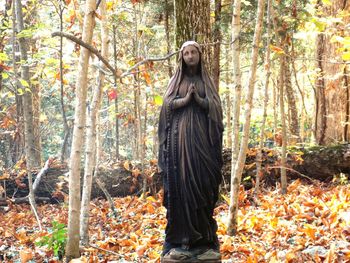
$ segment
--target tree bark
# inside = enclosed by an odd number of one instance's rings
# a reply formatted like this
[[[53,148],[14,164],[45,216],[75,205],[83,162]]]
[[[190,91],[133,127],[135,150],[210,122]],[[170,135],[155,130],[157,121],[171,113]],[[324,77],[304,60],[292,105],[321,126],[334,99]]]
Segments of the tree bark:
[[[244,118],[245,122],[243,128],[243,133],[241,142],[240,149],[237,161],[232,169],[234,169],[233,174],[233,179],[231,179],[231,200],[229,212],[229,221],[228,230],[227,230],[230,235],[233,235],[237,233],[238,200],[239,194],[239,187],[244,166],[248,144],[250,124],[251,115],[253,99],[255,82],[256,78],[256,71],[257,67],[259,46],[260,42],[262,29],[264,10],[264,0],[259,0],[258,3],[257,19],[254,32],[253,44],[252,53],[252,63],[250,69],[250,73],[249,77],[246,97]]]
[[[259,146],[256,157],[257,168],[256,171],[256,176],[255,193],[258,193],[260,188],[260,179],[263,173],[262,170],[262,154],[263,144],[265,139],[264,137],[265,129],[265,125],[267,114],[267,109],[269,97],[268,98],[269,82],[271,73],[270,64],[270,58],[271,26],[270,20],[271,14],[271,0],[267,0],[267,36],[266,47],[265,64],[264,69],[265,67],[266,73],[264,91],[263,117],[260,129]]]
[[[80,258],[79,245],[79,223],[80,201],[80,181],[81,159],[81,153],[84,139],[84,135],[86,118],[86,103],[88,80],[88,75],[90,52],[88,49],[82,47],[80,52],[78,72],[77,71],[76,93],[75,120],[73,134],[72,146],[70,158],[69,189],[69,204],[68,227],[68,237],[66,249],[66,255],[68,262],[73,258]],[[93,0],[87,0],[86,2],[82,36],[82,41],[91,45],[95,21],[94,19],[96,7],[96,2]]]
[[[186,41],[190,40],[194,40],[201,44],[207,44],[211,43],[211,35],[210,12],[210,0],[175,0],[175,25],[176,47],[179,48]],[[207,45],[203,47],[204,59],[206,63],[208,71],[211,72],[212,57],[211,46]]]
[[[284,74],[286,65],[285,64],[285,57],[281,54],[280,61],[280,74],[279,87],[280,94],[279,98],[281,123],[282,135],[282,139],[281,160],[281,190],[282,194],[286,194],[287,192],[287,185],[286,168],[285,170],[286,164],[286,160],[287,138],[287,130],[285,113],[284,104],[284,89],[285,85]]]
[[[89,240],[88,226],[89,220],[89,213],[91,194],[92,181],[94,170],[96,166],[96,153],[97,131],[97,116],[100,109],[102,94],[104,83],[106,66],[101,61],[101,65],[102,70],[100,70],[97,78],[90,109],[87,114],[87,124],[86,141],[84,178],[83,183],[82,202],[80,216],[80,238],[83,245],[87,245]],[[106,1],[102,0],[100,4],[101,26],[101,53],[104,58],[108,59],[108,34],[106,6]]]
[[[63,37],[61,34],[60,39],[59,57],[60,65],[60,101],[62,113],[63,120],[64,132],[63,141],[61,151],[61,162],[63,163],[66,158],[67,158],[68,154],[68,141],[70,133],[70,129],[68,124],[64,102],[64,81],[63,74],[64,76],[63,67]],[[63,30],[63,17],[64,9],[63,1],[60,1],[59,4],[58,12],[60,23],[60,31],[62,34]]]
[[[164,22],[166,38],[167,46],[167,53],[169,54],[171,50],[170,32],[169,19],[170,21],[170,15],[169,8],[170,10],[169,0],[165,0],[164,2],[165,16],[165,24]],[[171,60],[172,59],[168,58],[168,75],[170,79],[173,76]]]
[[[350,16],[342,16],[342,23],[335,22],[331,25],[327,25],[324,32],[320,32],[317,38],[316,51],[317,66],[320,70],[316,80],[316,107],[315,130],[315,135],[317,143],[322,144],[326,144],[335,143],[343,141],[348,141],[350,134],[349,124],[347,120],[349,117],[349,102],[347,98],[349,93],[349,86],[346,86],[344,70],[344,65],[341,57],[342,53],[338,49],[342,46],[338,43],[330,40],[335,36],[339,36],[344,37],[350,35],[350,31],[347,26],[350,22]],[[325,5],[319,0],[316,7],[322,12],[322,16],[339,17],[339,13],[350,9],[350,0],[337,0],[331,1],[331,5]]]
[[[119,122],[119,118],[118,114],[119,110],[119,101],[118,94],[115,99],[115,105],[114,103],[115,109],[115,133],[116,131],[115,139],[116,155],[116,159],[119,159],[120,155],[120,141]],[[117,69],[117,50],[116,31],[116,27],[117,26],[113,25],[113,47],[114,67],[116,71]],[[114,75],[114,87],[117,93],[118,90],[117,87],[117,77],[118,76]]]
[[[286,44],[285,47],[285,51],[288,55],[284,57],[286,62],[285,65],[285,70],[283,71],[284,75],[284,81],[286,94],[288,105],[288,110],[290,118],[289,121],[289,129],[290,133],[289,140],[289,144],[293,145],[297,143],[298,142],[300,137],[299,124],[299,119],[297,105],[295,95],[295,91],[293,88],[291,80],[291,68],[290,70],[291,59],[289,58],[288,46]]]
[[[231,47],[227,46],[226,53],[226,58],[227,60],[225,64],[226,64],[226,90],[225,94],[226,100],[226,128],[225,126],[226,134],[226,147],[230,148],[231,150],[232,146],[232,132],[231,113],[232,109],[231,90],[229,84],[231,80],[230,81],[230,77],[229,64],[230,66],[229,59],[229,54],[230,48]]]
[[[31,204],[33,212],[35,215],[39,225],[40,230],[41,229],[41,225],[36,211],[36,207],[33,188],[32,181],[32,168],[37,167],[38,161],[35,157],[36,156],[34,128],[33,123],[33,110],[32,95],[32,91],[30,83],[30,77],[29,66],[24,63],[21,66],[21,79],[27,83],[27,85],[22,84],[22,88],[24,92],[23,97],[23,103],[24,125],[26,164],[27,171],[28,175],[29,200]],[[24,29],[24,24],[23,20],[22,5],[20,0],[15,0],[16,10],[17,29],[19,33]],[[22,37],[18,39],[19,43],[20,50],[21,56],[21,60],[27,62],[27,43],[26,38]]]
[[[222,39],[220,26],[221,18],[221,0],[215,0],[215,20],[213,30],[213,40],[214,44],[213,53],[213,57],[212,62],[213,60],[212,71],[213,81],[216,88],[219,89],[220,77],[220,64],[221,44],[221,39]]]

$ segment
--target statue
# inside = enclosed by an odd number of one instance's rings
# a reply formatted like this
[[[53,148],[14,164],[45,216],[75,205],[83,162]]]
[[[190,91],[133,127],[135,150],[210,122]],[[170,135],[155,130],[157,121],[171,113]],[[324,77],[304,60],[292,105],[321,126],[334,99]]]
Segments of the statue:
[[[202,57],[202,51],[200,45],[192,40],[183,44],[180,51],[180,62],[177,70],[171,79],[165,94],[160,115],[158,132],[159,140],[159,169],[163,173],[164,195],[163,203],[167,210],[167,224],[165,232],[166,236],[163,248],[162,262],[221,262],[221,256],[219,250],[219,243],[217,235],[217,223],[213,217],[213,213],[218,197],[218,189],[221,182],[222,154],[222,135],[223,131],[221,102],[217,90],[207,72]]]

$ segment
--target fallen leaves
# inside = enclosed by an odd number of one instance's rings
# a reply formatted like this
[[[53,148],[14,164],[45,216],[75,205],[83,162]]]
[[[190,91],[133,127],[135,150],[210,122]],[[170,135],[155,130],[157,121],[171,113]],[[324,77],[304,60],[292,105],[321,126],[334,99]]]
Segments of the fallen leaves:
[[[298,180],[291,183],[285,196],[281,196],[277,190],[263,190],[259,196],[259,206],[254,206],[244,200],[240,200],[240,208],[238,216],[238,234],[233,237],[226,235],[227,213],[228,213],[227,194],[222,195],[224,201],[215,209],[218,226],[218,233],[223,259],[232,262],[348,262],[350,258],[350,195],[347,186],[335,186],[329,187],[321,184],[307,185]],[[91,216],[89,224],[90,240],[92,247],[87,247],[82,250],[82,257],[75,262],[159,262],[163,244],[166,221],[165,217],[166,211],[162,206],[161,195],[143,197],[130,196],[123,198],[114,198],[114,203],[118,211],[118,218],[111,217],[108,202],[101,200],[94,200],[91,204]],[[47,232],[53,219],[67,224],[67,207],[64,203],[60,205],[43,205],[38,208],[44,227],[43,233],[38,231],[35,220],[28,205],[13,205],[8,212],[0,214],[0,234],[1,238],[0,249],[0,256],[5,253],[23,262],[33,261],[38,262],[51,258],[52,262],[58,262],[51,253],[43,248],[35,247],[35,241]],[[242,188],[241,193],[242,198],[246,198],[252,194]],[[131,164],[124,164],[132,171]],[[6,252],[1,252],[3,246]]]

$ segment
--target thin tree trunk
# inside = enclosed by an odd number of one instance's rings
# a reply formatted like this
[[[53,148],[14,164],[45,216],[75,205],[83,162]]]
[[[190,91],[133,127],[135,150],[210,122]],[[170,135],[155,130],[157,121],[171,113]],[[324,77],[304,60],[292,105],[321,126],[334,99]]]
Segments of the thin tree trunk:
[[[262,162],[262,150],[264,143],[265,138],[264,136],[265,130],[265,126],[267,114],[267,106],[269,98],[268,95],[269,82],[271,73],[270,68],[270,49],[271,25],[270,21],[271,5],[271,0],[267,0],[267,32],[266,51],[265,64],[266,74],[265,85],[264,96],[263,113],[263,117],[260,129],[260,138],[259,146],[256,157],[256,161],[257,167],[256,172],[256,176],[255,193],[258,193],[260,189],[260,179],[262,176],[262,168],[261,170]]]
[[[234,225],[235,215],[238,211],[234,210],[237,209],[234,204],[236,196],[235,197],[236,192],[235,191],[238,183],[238,188],[240,182],[236,182],[237,178],[234,177],[234,168],[236,164],[238,158],[239,150],[239,124],[241,101],[241,80],[240,57],[240,41],[241,25],[240,21],[241,5],[241,1],[239,0],[234,1],[232,23],[232,52],[233,74],[235,88],[234,92],[233,103],[233,118],[232,141],[231,173],[230,188],[230,201],[229,214],[228,233],[233,234],[236,230],[236,225]]]
[[[280,61],[279,84],[278,82],[279,90],[279,101],[280,107],[281,131],[281,141],[282,145],[281,154],[281,193],[284,194],[287,192],[287,188],[286,165],[286,160],[287,138],[287,129],[285,112],[284,105],[284,98],[285,76],[284,72],[286,71],[285,65],[286,61],[285,56],[285,51],[281,54],[279,59]],[[278,35],[277,26],[276,16],[274,10],[275,9],[271,9],[271,13],[274,29],[276,36]],[[278,40],[278,45],[282,48],[282,40]]]
[[[87,115],[87,130],[86,141],[84,179],[83,183],[82,202],[80,216],[80,229],[81,241],[83,245],[87,245],[89,241],[88,225],[89,219],[89,212],[91,195],[92,179],[94,171],[93,171],[96,166],[96,154],[97,132],[97,116],[100,109],[102,93],[105,76],[106,67],[101,61],[101,65],[102,70],[100,70],[97,78],[90,110]],[[103,57],[108,58],[108,33],[106,7],[106,1],[102,0],[100,4],[101,24],[101,53]]]
[[[273,126],[273,134],[274,138],[278,135],[278,112],[276,108],[278,104],[278,98],[277,100],[278,94],[277,89],[275,81],[273,81],[273,91],[272,89],[273,95],[273,115],[274,119]],[[275,138],[274,141],[274,146],[276,146],[276,143]]]
[[[120,138],[119,131],[119,116],[118,118],[119,110],[119,101],[118,94],[115,99],[115,113],[116,117],[115,122],[116,128],[116,159],[118,160],[120,155],[119,151],[120,143],[119,136]],[[116,27],[117,26],[113,25],[113,48],[114,66],[117,71],[117,51],[116,32]],[[118,91],[117,86],[117,78],[115,74],[114,76],[114,88],[116,89],[116,93]]]
[[[21,79],[25,81],[28,85],[27,87],[22,85],[22,89],[24,90],[23,99],[24,126],[25,133],[25,143],[26,165],[28,177],[29,196],[29,200],[34,214],[35,214],[40,229],[41,231],[41,226],[40,221],[38,215],[36,211],[36,207],[33,188],[32,175],[32,169],[37,166],[37,161],[35,158],[36,155],[35,150],[35,140],[33,122],[33,115],[32,92],[30,82],[30,77],[29,66],[24,63],[21,66]],[[15,0],[16,9],[17,28],[18,32],[24,31],[24,26],[22,9],[22,5],[20,0]],[[27,43],[26,39],[22,37],[18,39],[19,43],[20,50],[21,56],[21,61],[27,62]]]
[[[165,24],[164,22],[166,38],[167,46],[167,54],[170,54],[171,48],[170,34],[169,19],[169,0],[165,0],[164,6],[165,12]],[[173,74],[172,69],[171,59],[169,57],[168,59],[168,72],[169,78],[171,78]]]
[[[12,163],[16,163],[19,159],[21,155],[23,148],[23,143],[24,145],[23,138],[25,136],[21,136],[23,129],[24,124],[23,121],[23,97],[18,94],[17,91],[20,86],[19,80],[15,82],[16,88],[15,98],[16,102],[16,117],[17,129],[19,130],[19,134],[15,137],[14,142],[14,148],[12,158]],[[17,64],[17,59],[16,52],[17,48],[16,41],[16,4],[13,0],[12,9],[12,52],[13,68],[13,72],[16,79],[18,79]]]
[[[213,31],[213,38],[214,46],[212,64],[213,64],[212,69],[212,71],[213,81],[216,88],[219,89],[220,75],[220,63],[221,43],[221,39],[222,39],[220,27],[221,17],[221,0],[215,0],[215,19]]]
[[[250,124],[251,115],[253,99],[255,82],[256,78],[256,73],[258,58],[258,52],[261,36],[263,20],[264,10],[264,0],[259,0],[258,3],[257,19],[255,27],[253,42],[252,56],[252,63],[250,68],[250,72],[246,97],[244,121],[242,140],[241,141],[239,155],[234,167],[232,167],[233,173],[231,171],[231,201],[229,211],[229,220],[227,232],[231,235],[237,234],[238,199],[239,195],[239,187],[244,166],[248,144]]]
[[[60,47],[59,51],[60,61],[60,100],[62,113],[64,129],[64,136],[61,151],[61,163],[63,163],[65,159],[66,159],[68,155],[67,152],[69,133],[69,128],[64,105],[64,87],[63,74],[64,76],[63,67],[63,37],[61,34],[60,39]],[[63,32],[63,13],[64,11],[63,0],[62,0],[60,1],[59,2],[59,9],[57,10],[59,14],[60,24],[60,32]]]
[[[232,148],[232,129],[231,116],[232,107],[231,94],[231,90],[229,86],[230,81],[229,62],[229,52],[230,50],[229,45],[226,50],[226,56],[227,60],[226,63],[226,95],[225,93],[226,99],[226,125],[226,137],[227,135],[226,142],[226,147],[231,148]]]
[[[285,66],[285,62],[284,56],[281,56],[280,61],[280,79],[279,83],[280,91],[279,101],[280,105],[280,111],[282,130],[282,139],[281,160],[281,193],[286,195],[287,191],[287,187],[286,166],[286,159],[287,137],[287,130],[285,113],[284,104],[284,90],[285,82],[284,78]]]
[[[144,118],[143,135],[141,139],[141,166],[143,178],[143,187],[142,192],[143,190],[143,196],[146,197],[147,187],[147,176],[145,172],[146,151],[146,146],[145,141],[147,134],[147,103],[148,97],[146,93],[145,98],[145,107],[143,111],[144,113]]]
[[[290,118],[289,126],[290,134],[291,134],[290,139],[290,144],[294,145],[295,144],[299,141],[300,134],[299,129],[299,123],[298,118],[299,120],[297,105],[295,96],[295,92],[292,86],[291,77],[291,71],[290,67],[291,61],[288,54],[288,56],[285,56],[285,62],[284,80],[286,94],[288,105],[288,110]],[[285,45],[285,51],[289,54],[287,45]]]
[[[86,103],[88,80],[88,75],[90,52],[87,48],[81,47],[77,77],[78,77],[76,84],[76,93],[75,120],[73,134],[72,146],[70,160],[69,191],[69,204],[68,227],[68,237],[66,249],[66,255],[68,263],[73,258],[77,258],[80,256],[79,247],[79,225],[80,203],[80,181],[81,159],[81,154],[84,140],[84,136],[86,117]],[[92,0],[86,0],[85,13],[83,25],[82,41],[91,45],[92,41],[93,31],[95,24],[95,19],[94,21],[96,6],[96,1]]]

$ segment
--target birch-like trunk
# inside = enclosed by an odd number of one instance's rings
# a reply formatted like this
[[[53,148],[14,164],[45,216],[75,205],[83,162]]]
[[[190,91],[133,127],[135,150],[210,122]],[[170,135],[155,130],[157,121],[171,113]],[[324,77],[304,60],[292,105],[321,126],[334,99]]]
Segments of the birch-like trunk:
[[[286,61],[285,58],[285,52],[280,55],[280,68],[279,77],[280,77],[278,85],[279,87],[279,102],[280,106],[281,130],[281,138],[282,142],[281,157],[281,193],[284,194],[287,192],[287,188],[286,165],[286,160],[287,138],[287,131],[286,116],[284,106],[284,98],[285,76],[284,72],[286,71],[285,66]],[[277,26],[276,16],[273,7],[271,11],[272,20],[275,33],[278,35]],[[277,39],[278,46],[282,47],[282,39]]]
[[[241,1],[239,0],[234,1],[232,23],[232,52],[233,74],[234,87],[233,104],[233,113],[232,138],[232,146],[231,169],[230,192],[230,202],[229,213],[228,232],[232,234],[236,230],[236,226],[231,223],[234,221],[235,214],[237,214],[236,207],[234,206],[235,194],[236,194],[235,190],[238,184],[239,189],[239,182],[235,181],[234,170],[237,161],[239,149],[239,121],[240,117],[241,97],[241,80],[240,57],[240,42],[241,24],[240,20],[241,6]]]
[[[232,148],[232,131],[231,114],[232,108],[231,93],[229,85],[230,81],[229,62],[229,53],[230,49],[231,48],[227,47],[226,52],[226,58],[228,59],[226,63],[226,95],[225,93],[226,101],[226,147],[231,148]]]
[[[33,110],[32,93],[30,81],[30,76],[29,67],[26,63],[22,63],[21,68],[21,79],[29,85],[21,85],[24,92],[23,97],[23,104],[24,126],[24,135],[25,139],[24,142],[25,146],[26,164],[28,179],[29,194],[28,198],[39,225],[40,230],[41,228],[40,220],[36,211],[36,207],[33,188],[32,177],[32,169],[37,165],[35,144],[35,140],[33,120]],[[17,32],[20,32],[25,29],[24,25],[22,7],[21,0],[17,0],[12,4],[16,5],[15,9],[16,13],[17,27]],[[27,62],[27,43],[26,38],[22,37],[18,39],[20,50],[21,57],[21,61]]]
[[[69,204],[68,227],[68,237],[66,249],[66,255],[68,263],[73,258],[80,258],[79,245],[80,236],[79,233],[80,197],[80,181],[81,159],[81,154],[84,140],[84,136],[86,117],[86,104],[88,80],[88,75],[90,51],[82,46],[79,59],[79,65],[77,74],[78,78],[76,84],[76,99],[73,136],[71,153],[70,157],[69,192]],[[82,41],[91,45],[92,41],[93,31],[95,24],[95,19],[96,1],[92,0],[87,0],[86,2],[83,26]]]
[[[234,167],[232,167],[233,171],[231,173],[231,200],[229,213],[228,234],[233,235],[237,233],[237,227],[239,187],[244,166],[246,158],[246,154],[248,145],[249,134],[251,114],[256,76],[256,72],[258,59],[258,53],[261,36],[263,19],[264,11],[264,0],[258,0],[258,8],[257,19],[255,27],[253,43],[252,54],[252,64],[251,64],[246,97],[245,108],[243,132],[238,158],[236,162]]]
[[[284,105],[284,89],[285,85],[284,74],[283,74],[285,70],[285,62],[284,56],[281,56],[280,61],[280,79],[279,83],[280,91],[279,101],[280,107],[280,111],[282,130],[282,139],[281,160],[281,191],[282,195],[287,193],[287,188],[286,165],[286,158],[287,138],[287,134],[286,119]]]
[[[264,138],[266,118],[267,116],[267,106],[269,98],[268,95],[269,82],[271,73],[270,66],[270,48],[271,26],[270,20],[271,6],[271,0],[267,0],[267,34],[266,49],[265,64],[266,74],[264,94],[263,113],[263,117],[260,129],[260,138],[259,146],[256,157],[257,170],[256,171],[256,176],[255,193],[258,193],[260,189],[260,179],[262,176],[262,151],[263,145],[265,138]]]
[[[115,139],[116,155],[116,159],[118,160],[120,156],[120,138],[119,123],[119,119],[118,115],[119,111],[119,100],[118,95],[115,99],[115,104],[114,102],[115,110],[115,133],[116,131]],[[114,63],[114,67],[117,71],[117,50],[116,31],[116,27],[117,26],[113,25],[113,51]],[[118,91],[117,86],[117,78],[118,77],[114,76],[114,88],[116,89],[116,93]]]
[[[87,124],[86,143],[83,187],[82,198],[82,203],[80,215],[80,238],[83,245],[87,245],[89,240],[88,226],[89,218],[89,207],[91,196],[92,179],[93,177],[94,169],[96,165],[97,126],[97,117],[100,107],[105,75],[106,67],[101,61],[101,69],[97,77],[95,88],[93,92],[93,97],[90,109],[87,114]],[[101,26],[101,54],[104,58],[108,59],[108,30],[106,8],[106,1],[102,0],[100,4]]]

